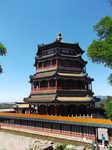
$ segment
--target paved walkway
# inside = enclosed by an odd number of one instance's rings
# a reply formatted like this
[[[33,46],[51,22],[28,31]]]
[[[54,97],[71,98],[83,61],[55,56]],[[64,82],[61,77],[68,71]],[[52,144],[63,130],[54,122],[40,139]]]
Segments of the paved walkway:
[[[34,139],[30,137],[26,137],[12,134],[10,133],[4,132],[0,132],[0,150],[28,150],[30,145],[33,141]]]

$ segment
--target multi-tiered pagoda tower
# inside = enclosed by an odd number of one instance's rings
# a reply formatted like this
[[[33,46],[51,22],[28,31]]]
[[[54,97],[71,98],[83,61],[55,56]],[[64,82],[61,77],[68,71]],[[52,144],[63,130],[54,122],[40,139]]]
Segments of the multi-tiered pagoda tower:
[[[53,115],[85,115],[94,113],[94,102],[92,88],[92,83],[93,79],[89,77],[87,73],[86,72],[86,66],[87,62],[82,59],[82,55],[84,52],[80,47],[78,43],[66,43],[62,41],[61,33],[59,33],[57,38],[55,42],[48,44],[46,44],[38,45],[38,49],[35,60],[35,64],[34,65],[36,69],[36,73],[30,77],[31,88],[31,92],[29,97],[24,99],[25,102],[30,104],[30,111],[31,113],[35,113]]]

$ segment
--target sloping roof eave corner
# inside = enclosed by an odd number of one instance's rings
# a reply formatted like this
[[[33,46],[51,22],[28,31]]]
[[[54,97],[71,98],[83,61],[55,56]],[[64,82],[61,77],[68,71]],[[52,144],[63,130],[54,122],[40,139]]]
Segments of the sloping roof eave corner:
[[[71,73],[73,74],[67,73],[58,72],[57,74],[60,76],[64,76],[77,77],[83,77],[87,75],[86,73],[75,74]]]
[[[26,97],[27,102],[34,102],[38,103],[51,102],[55,101],[56,97],[56,95],[54,94],[50,95],[44,95],[42,96],[38,95],[27,98]]]
[[[63,102],[88,102],[93,100],[93,98],[91,97],[57,97],[57,100]]]
[[[33,79],[38,79],[51,77],[55,75],[57,71],[55,70],[51,70],[53,71],[47,71],[36,74]]]

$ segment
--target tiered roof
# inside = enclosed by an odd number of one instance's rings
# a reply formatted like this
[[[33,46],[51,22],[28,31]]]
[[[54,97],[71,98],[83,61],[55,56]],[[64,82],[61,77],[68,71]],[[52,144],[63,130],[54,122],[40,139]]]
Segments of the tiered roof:
[[[88,84],[92,82],[90,81],[93,81],[93,79],[89,77],[86,71],[82,70],[85,64],[88,63],[81,58],[83,57],[81,57],[84,51],[81,49],[78,43],[66,43],[62,41],[61,33],[60,32],[56,40],[56,41],[49,44],[43,44],[38,46],[38,49],[35,60],[35,67],[37,67],[37,73],[32,76],[30,76],[30,81],[31,83],[36,81],[36,82],[44,80],[54,79],[59,80],[57,79],[66,80],[66,79],[69,80],[69,79],[76,80],[81,80]],[[58,89],[55,89],[57,90],[50,93],[48,92],[47,94],[47,89],[43,89],[46,90],[46,95],[44,91],[39,93],[38,95],[38,90],[37,88],[37,92],[32,92],[30,96],[24,100],[27,102],[37,102],[41,103],[45,102],[89,102],[93,99],[92,96],[93,95],[92,91],[87,92],[84,97],[81,95],[85,95],[84,94],[80,95],[76,94],[76,92],[72,91],[73,93],[70,95],[62,95],[57,92]],[[71,65],[70,70],[65,67],[61,66],[61,67],[56,64],[56,69],[55,67],[48,70],[44,70],[40,71],[41,69],[38,71],[38,62],[43,62],[47,59],[48,60],[52,58],[53,59],[61,60],[61,61],[66,58],[66,60],[75,60],[73,61],[71,62],[75,64],[76,61],[79,61],[81,65],[82,66],[77,69],[81,69],[79,71],[75,70],[73,70],[75,66],[74,66]],[[70,54],[65,53],[68,49],[68,52],[70,49]],[[64,52],[63,50],[64,53],[62,54],[61,52],[63,48]],[[46,50],[46,53],[42,53],[45,52]],[[80,91],[81,93],[81,88]],[[83,63],[84,65],[82,65]],[[61,68],[62,67],[64,68]]]
[[[49,71],[41,72],[34,74],[36,75],[30,76],[31,81],[32,80],[37,80],[41,79],[45,80],[45,78],[56,77],[56,76],[59,77],[66,77],[64,78],[68,77],[71,78],[75,80],[77,80],[77,78],[80,78],[80,80],[84,80],[84,79],[88,80],[93,81],[93,78],[88,77],[87,73],[81,73],[83,72],[79,73],[71,73],[61,72],[56,70],[53,70]]]

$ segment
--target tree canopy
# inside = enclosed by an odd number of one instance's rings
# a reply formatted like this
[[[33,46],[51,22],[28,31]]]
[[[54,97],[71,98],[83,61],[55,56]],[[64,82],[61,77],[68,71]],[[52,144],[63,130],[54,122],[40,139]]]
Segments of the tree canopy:
[[[93,63],[97,63],[104,64],[105,67],[110,67],[108,68],[112,69],[112,18],[108,16],[103,17],[94,27],[94,30],[97,34],[97,39],[92,41],[93,42],[89,45],[87,53],[87,56],[91,59]],[[108,78],[110,83],[112,84],[112,74],[110,74],[109,78]]]
[[[0,44],[0,56],[5,56],[7,52],[7,50],[5,46],[1,43]],[[3,70],[1,64],[0,67],[0,72],[1,74]]]
[[[112,119],[112,97],[108,97],[107,99],[104,107],[105,107],[105,114],[107,118]]]

